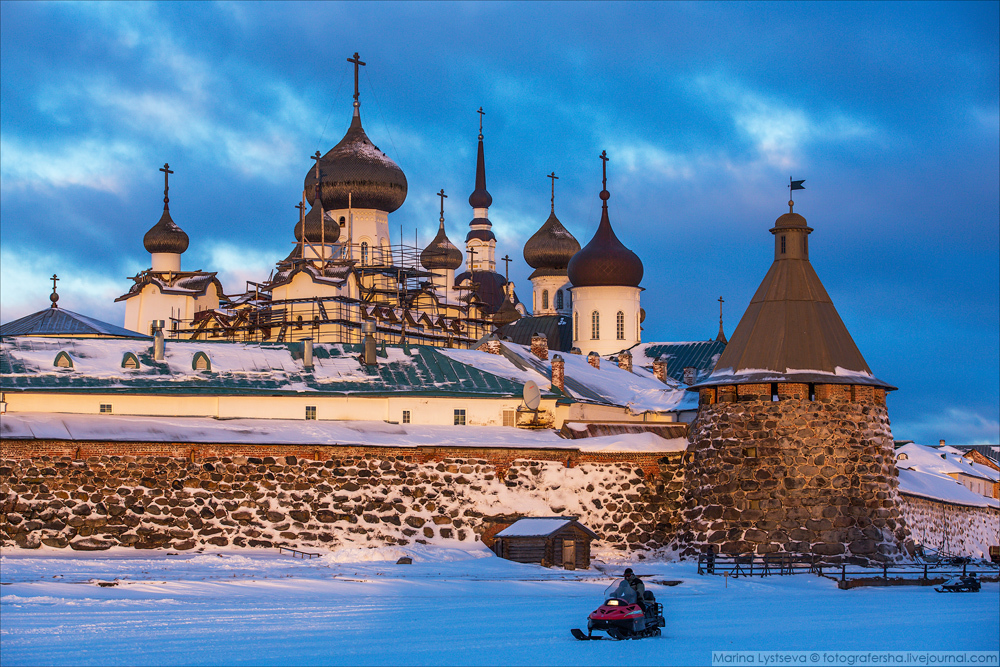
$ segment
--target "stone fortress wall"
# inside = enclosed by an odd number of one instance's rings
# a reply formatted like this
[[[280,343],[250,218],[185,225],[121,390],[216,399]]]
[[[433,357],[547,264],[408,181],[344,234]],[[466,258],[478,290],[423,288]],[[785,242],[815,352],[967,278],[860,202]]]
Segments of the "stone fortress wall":
[[[281,544],[305,549],[367,544],[400,544],[441,539],[491,543],[492,535],[522,516],[574,515],[603,537],[605,544],[624,551],[655,550],[668,542],[676,527],[673,521],[681,497],[680,454],[582,453],[576,450],[550,450],[443,448],[323,447],[133,443],[87,443],[4,440],[0,449],[0,538],[4,544],[100,549],[116,545],[184,550],[204,545],[266,547]]]

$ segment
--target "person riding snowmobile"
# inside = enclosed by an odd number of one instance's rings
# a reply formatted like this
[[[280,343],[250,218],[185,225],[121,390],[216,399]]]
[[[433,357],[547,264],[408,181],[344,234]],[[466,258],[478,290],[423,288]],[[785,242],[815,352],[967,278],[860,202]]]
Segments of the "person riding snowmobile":
[[[645,613],[646,607],[644,597],[645,589],[644,585],[640,578],[636,577],[631,568],[626,568],[623,575],[625,580],[635,592],[637,601],[639,605]]]

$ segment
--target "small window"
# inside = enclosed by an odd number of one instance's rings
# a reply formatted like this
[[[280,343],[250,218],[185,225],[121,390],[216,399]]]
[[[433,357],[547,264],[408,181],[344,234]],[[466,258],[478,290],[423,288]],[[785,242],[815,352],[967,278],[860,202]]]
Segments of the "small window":
[[[592,325],[591,340],[599,340],[600,326],[600,319],[599,312],[595,310],[592,313]]]
[[[780,250],[781,254],[785,254],[786,252],[786,238],[783,234],[780,238]]]
[[[73,362],[70,356],[64,351],[60,351],[56,356],[53,363],[55,367],[62,368],[74,368]]]
[[[313,318],[312,327],[317,330],[320,326],[320,319],[319,315],[315,315]]]
[[[573,314],[574,336],[574,340],[579,340],[579,314],[575,312]]]
[[[211,363],[209,357],[202,350],[195,353],[192,362],[192,369],[198,371],[211,371]]]
[[[317,420],[317,410],[316,406],[305,406],[305,420]]]
[[[625,331],[624,327],[625,325],[624,321],[625,317],[623,311],[618,311],[616,318],[616,334],[618,340],[625,340]]]
[[[112,404],[105,404],[101,403],[98,411],[102,414],[110,414],[114,411],[112,409]]]
[[[407,424],[411,423],[411,411],[407,410],[403,410],[405,411],[402,411],[402,423]]]
[[[562,290],[557,290],[555,298],[555,308],[559,310],[563,309],[564,305],[564,299]]]
[[[303,327],[303,316],[299,314],[296,318],[295,328],[298,329],[302,329]]]
[[[367,241],[363,241],[361,245],[361,262],[363,266],[367,265],[368,261],[369,245]]]
[[[346,223],[346,219],[344,216],[340,216],[339,221],[339,226],[341,227],[345,227]]]
[[[466,409],[454,409],[454,425],[466,425]]]
[[[508,427],[513,427],[516,425],[515,416],[515,410],[504,410],[502,414],[503,426]]]
[[[542,290],[542,309],[546,311],[549,307],[549,294],[548,290]]]

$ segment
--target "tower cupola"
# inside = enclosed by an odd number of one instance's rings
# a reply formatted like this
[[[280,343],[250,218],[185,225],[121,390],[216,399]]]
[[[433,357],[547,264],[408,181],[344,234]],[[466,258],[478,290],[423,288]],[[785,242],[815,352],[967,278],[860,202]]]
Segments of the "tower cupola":
[[[447,197],[442,190],[438,195],[441,199],[441,207],[438,232],[434,238],[421,253],[420,257],[421,265],[428,270],[447,269],[454,270],[460,267],[463,261],[463,254],[450,240],[445,231],[444,221],[443,200]]]
[[[164,172],[165,185],[164,190],[164,205],[163,212],[158,222],[144,234],[143,241],[144,247],[152,256],[152,270],[157,271],[180,271],[180,255],[187,250],[189,243],[188,235],[172,220],[169,210],[169,186],[168,177],[172,172],[167,163],[159,170]]]

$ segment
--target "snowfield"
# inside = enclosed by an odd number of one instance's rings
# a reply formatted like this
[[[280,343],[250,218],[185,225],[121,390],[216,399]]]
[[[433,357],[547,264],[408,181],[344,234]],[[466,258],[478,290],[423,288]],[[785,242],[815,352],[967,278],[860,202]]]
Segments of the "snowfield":
[[[841,592],[832,581],[809,575],[728,580],[719,576],[699,576],[693,563],[630,562],[663,604],[667,622],[663,637],[623,642],[578,642],[569,635],[570,627],[586,627],[586,615],[601,602],[602,591],[627,564],[605,552],[596,569],[573,572],[516,564],[458,543],[447,546],[348,548],[305,561],[270,550],[225,550],[200,553],[148,552],[122,548],[99,553],[3,549],[0,559],[0,665],[105,665],[324,664],[611,665],[710,664],[712,650],[996,650],[1000,640],[1000,584],[986,583],[979,594],[938,594],[930,587],[862,588]],[[403,554],[414,559],[409,566],[394,563]],[[657,582],[681,580],[671,588]]]

